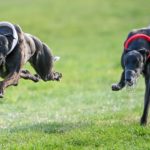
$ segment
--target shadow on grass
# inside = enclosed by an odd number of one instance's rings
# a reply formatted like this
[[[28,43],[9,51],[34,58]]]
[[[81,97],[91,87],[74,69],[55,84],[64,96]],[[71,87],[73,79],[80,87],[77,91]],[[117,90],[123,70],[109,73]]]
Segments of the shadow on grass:
[[[16,132],[16,133],[19,132],[41,132],[49,134],[58,133],[64,133],[70,131],[74,129],[81,129],[86,128],[90,126],[90,123],[81,122],[73,123],[63,123],[53,122],[51,123],[44,123],[32,124],[34,125],[27,124],[23,126],[19,126],[14,128],[9,129],[9,131],[13,133]]]

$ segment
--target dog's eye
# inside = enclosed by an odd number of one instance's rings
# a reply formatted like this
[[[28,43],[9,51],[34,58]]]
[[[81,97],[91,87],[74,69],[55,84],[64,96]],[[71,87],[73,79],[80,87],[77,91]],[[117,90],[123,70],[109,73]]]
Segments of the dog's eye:
[[[124,64],[129,64],[129,60],[127,58],[124,62]]]

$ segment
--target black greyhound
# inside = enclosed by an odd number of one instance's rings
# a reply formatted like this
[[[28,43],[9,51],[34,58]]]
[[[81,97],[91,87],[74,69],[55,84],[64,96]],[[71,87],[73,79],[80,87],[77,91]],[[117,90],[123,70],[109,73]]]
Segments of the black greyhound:
[[[62,76],[62,74],[58,72],[54,72],[53,67],[53,62],[58,59],[58,57],[54,57],[51,52],[50,48],[44,43],[34,36],[23,32],[20,27],[9,22],[0,22],[0,77],[4,78],[4,80],[0,82],[0,98],[2,98],[4,93],[5,88],[12,85],[17,85],[20,78],[29,79],[35,82],[37,82],[41,79],[45,81],[53,80],[59,81]],[[24,63],[29,62],[35,70],[37,74],[35,75],[29,74],[31,73],[27,70],[23,70]]]
[[[112,90],[115,91],[121,90],[122,88],[126,86],[126,85],[131,86],[135,84],[136,80],[142,73],[145,79],[145,86],[146,84],[144,103],[144,107],[143,114],[141,118],[141,125],[146,125],[147,121],[149,107],[150,101],[150,27],[146,27],[148,28],[145,28],[134,30],[131,32],[129,34],[124,44],[124,48],[123,53],[121,59],[121,63],[123,70],[119,83],[115,84],[112,85]]]

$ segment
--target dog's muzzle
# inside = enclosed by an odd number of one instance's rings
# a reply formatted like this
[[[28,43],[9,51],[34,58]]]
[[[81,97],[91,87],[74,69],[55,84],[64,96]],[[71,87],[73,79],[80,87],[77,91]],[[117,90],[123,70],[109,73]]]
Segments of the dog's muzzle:
[[[128,86],[130,86],[134,85],[136,79],[134,78],[136,78],[136,74],[134,70],[126,70],[125,73],[125,81]]]
[[[0,55],[0,66],[5,63],[5,57],[2,55]]]

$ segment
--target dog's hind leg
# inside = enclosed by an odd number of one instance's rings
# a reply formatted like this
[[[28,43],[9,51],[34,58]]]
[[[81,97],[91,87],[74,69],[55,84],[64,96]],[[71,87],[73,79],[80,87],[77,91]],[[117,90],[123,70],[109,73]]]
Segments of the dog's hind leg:
[[[35,82],[37,82],[41,79],[39,75],[37,74],[33,75],[27,70],[21,70],[20,74],[20,78],[21,78],[34,81]]]
[[[121,77],[120,82],[116,84],[113,84],[112,87],[113,92],[114,91],[118,91],[122,89],[124,86],[125,88],[125,74],[123,70]]]
[[[33,67],[37,73],[41,78],[42,80],[46,81],[50,80],[54,80],[59,81],[62,76],[62,74],[57,72],[53,71],[53,67],[54,57],[53,57],[51,52],[47,45],[43,43],[36,39],[34,39],[34,40],[36,47],[36,51],[35,53],[30,60],[30,62]]]

